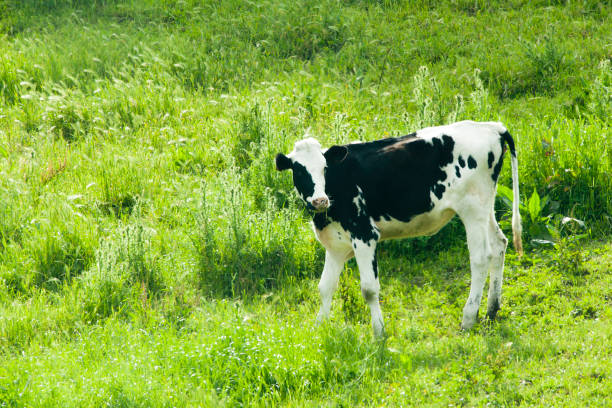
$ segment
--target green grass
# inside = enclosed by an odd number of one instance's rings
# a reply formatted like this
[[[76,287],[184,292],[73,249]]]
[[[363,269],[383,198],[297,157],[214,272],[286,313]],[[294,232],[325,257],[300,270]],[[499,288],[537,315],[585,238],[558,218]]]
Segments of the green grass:
[[[442,257],[436,268],[434,260],[410,263],[387,260],[383,302],[389,336],[384,344],[371,339],[369,323],[350,319],[340,308],[339,299],[330,325],[314,326],[314,314],[317,304],[312,281],[249,299],[199,301],[196,297],[186,304],[177,297],[156,302],[142,296],[129,314],[118,313],[101,323],[89,325],[76,316],[78,300],[66,295],[62,302],[48,296],[13,302],[2,311],[6,321],[1,328],[5,346],[0,379],[3,401],[16,406],[187,406],[191,405],[230,406],[340,406],[347,403],[363,406],[483,405],[606,406],[610,401],[610,292],[610,245],[590,246],[583,274],[569,274],[552,257],[537,255],[508,263],[504,308],[498,322],[483,322],[470,332],[459,332],[461,302],[468,279],[463,268],[457,269],[455,257],[467,255],[463,250]]]
[[[610,5],[606,2],[508,1],[224,1],[0,0],[0,406],[603,406],[610,406],[610,316],[612,201]],[[373,339],[352,262],[345,272],[329,325],[314,326],[318,300],[316,285],[324,257],[288,177],[274,170],[273,159],[309,131],[325,145],[375,139],[462,119],[504,121],[517,142],[522,198],[549,197],[540,217],[561,233],[554,248],[538,249],[528,213],[523,215],[529,252],[521,261],[509,250],[502,312],[497,322],[482,321],[468,334],[457,330],[469,286],[468,260],[463,228],[456,219],[435,237],[383,243],[379,248],[383,307],[389,336],[383,344]],[[510,215],[500,199],[498,217],[508,236]],[[586,229],[562,225],[564,215],[584,220]],[[510,187],[510,168],[506,163],[499,182]]]

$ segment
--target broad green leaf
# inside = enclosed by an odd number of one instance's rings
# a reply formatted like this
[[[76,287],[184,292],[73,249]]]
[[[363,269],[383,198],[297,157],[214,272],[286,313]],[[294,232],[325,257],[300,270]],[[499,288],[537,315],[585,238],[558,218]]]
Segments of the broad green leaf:
[[[550,200],[550,198],[548,194],[541,199],[540,206],[540,214],[548,204]]]
[[[536,190],[534,188],[534,191],[528,202],[528,208],[530,216],[532,221],[535,222],[540,214],[541,207],[540,206],[540,198]]]
[[[497,193],[500,197],[505,198],[511,202],[512,204],[513,200],[513,190],[501,184],[497,186]]]
[[[512,190],[507,187],[502,185],[498,185],[497,194],[500,198],[503,203],[508,209],[512,209],[513,199],[513,197]]]

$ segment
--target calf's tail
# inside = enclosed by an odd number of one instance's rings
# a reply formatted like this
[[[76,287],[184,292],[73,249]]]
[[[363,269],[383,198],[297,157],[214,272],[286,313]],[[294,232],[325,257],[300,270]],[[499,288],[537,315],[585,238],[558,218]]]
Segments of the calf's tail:
[[[522,233],[521,218],[519,208],[519,199],[518,163],[514,141],[509,132],[507,130],[500,134],[504,142],[508,145],[511,155],[512,184],[513,194],[512,224],[513,236],[513,245],[520,257],[523,253],[522,241],[521,237]]]

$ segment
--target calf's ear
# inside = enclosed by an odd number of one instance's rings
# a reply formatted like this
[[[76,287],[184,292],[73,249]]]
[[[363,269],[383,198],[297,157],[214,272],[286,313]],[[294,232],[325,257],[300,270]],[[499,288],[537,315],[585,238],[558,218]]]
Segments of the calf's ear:
[[[342,146],[334,145],[327,150],[324,154],[324,156],[328,164],[332,164],[342,162],[346,157],[348,153],[348,150],[346,146]]]
[[[290,169],[292,165],[292,161],[288,157],[281,153],[280,153],[276,155],[275,161],[276,165],[276,169],[279,171]]]

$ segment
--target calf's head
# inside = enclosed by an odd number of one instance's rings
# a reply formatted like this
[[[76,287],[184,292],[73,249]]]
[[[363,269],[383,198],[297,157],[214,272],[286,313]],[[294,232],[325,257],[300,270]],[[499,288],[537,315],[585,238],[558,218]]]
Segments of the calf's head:
[[[342,161],[346,156],[348,152],[347,148],[343,146],[335,146],[325,151],[321,150],[321,146],[317,140],[313,138],[308,138],[301,141],[296,142],[293,151],[287,155],[280,153],[276,155],[276,168],[280,171],[291,169],[293,174],[293,179],[294,185],[301,198],[305,201],[309,209],[319,212],[327,210],[331,205],[329,197],[326,193],[325,177],[327,165]]]

